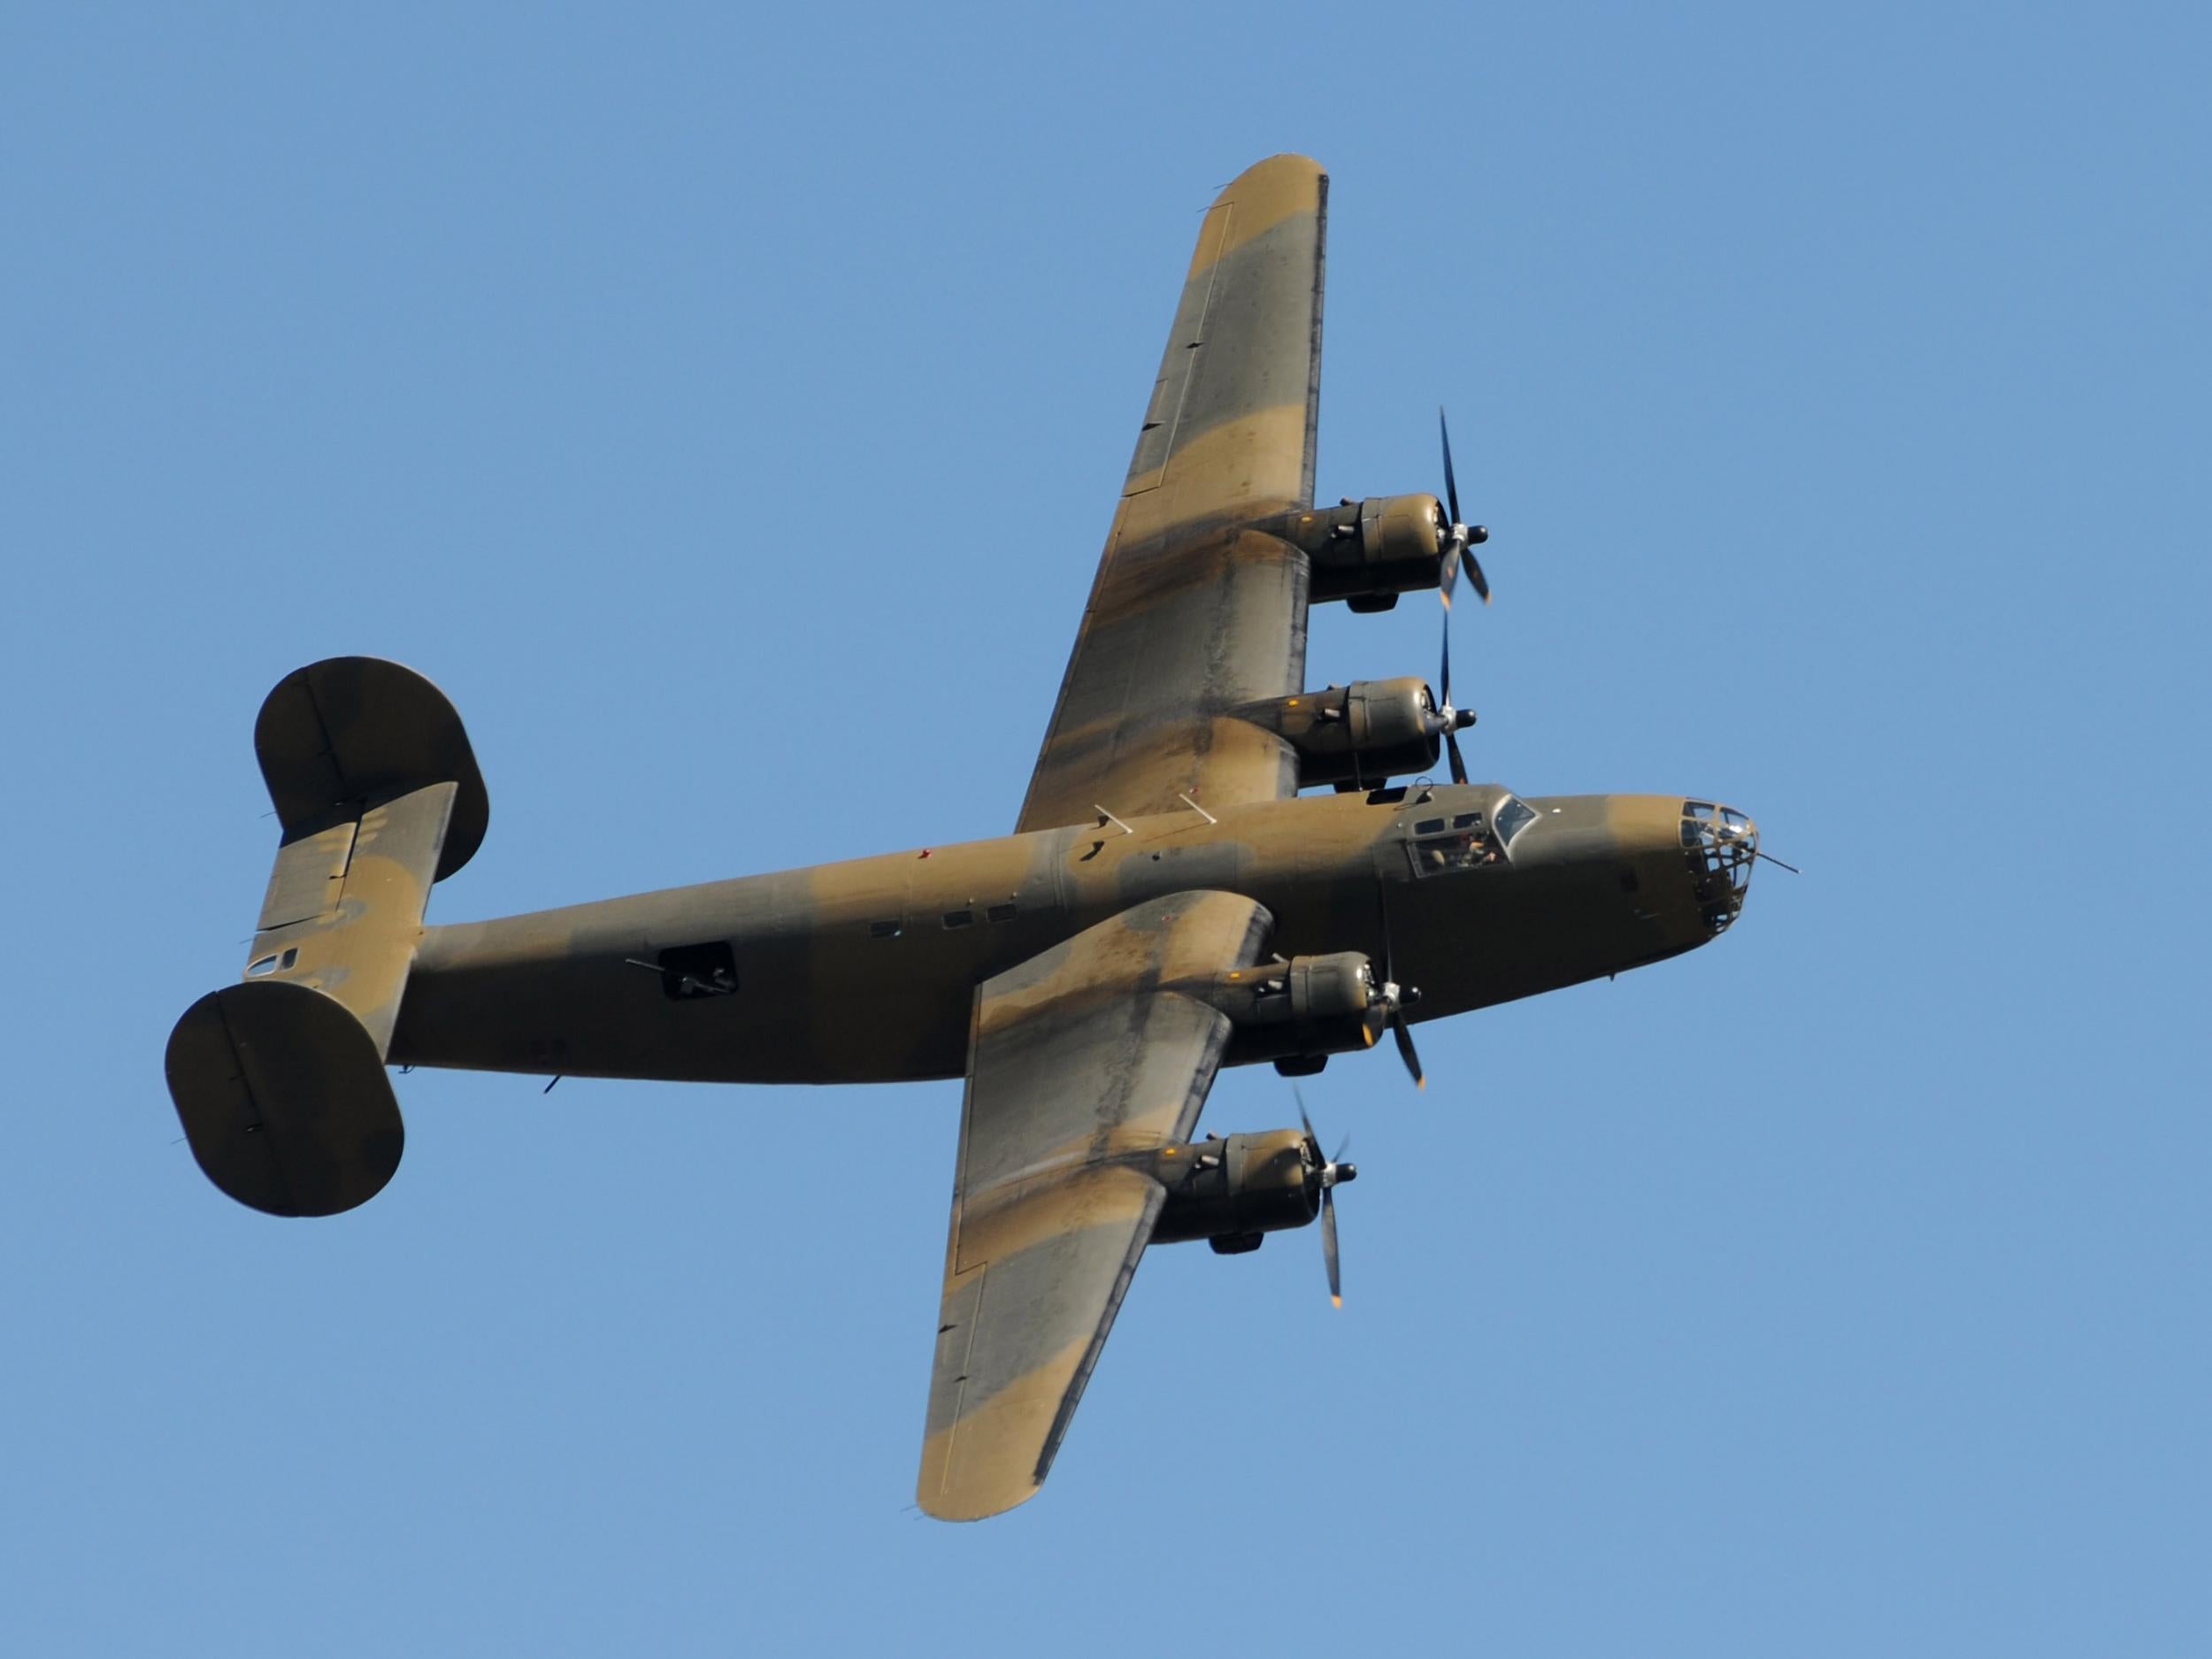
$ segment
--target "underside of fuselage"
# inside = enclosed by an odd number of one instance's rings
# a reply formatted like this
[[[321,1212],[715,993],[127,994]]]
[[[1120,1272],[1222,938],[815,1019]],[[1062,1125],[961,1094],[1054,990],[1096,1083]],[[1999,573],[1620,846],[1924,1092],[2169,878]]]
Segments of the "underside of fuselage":
[[[392,1063],[538,1073],[712,1081],[842,1083],[943,1078],[963,1073],[976,986],[1133,905],[1179,891],[1225,890],[1255,899],[1274,918],[1269,948],[1281,957],[1362,951],[1420,992],[1407,1016],[1428,1020],[1621,972],[1683,952],[1717,933],[1709,877],[1694,879],[1685,830],[1689,803],[1675,795],[1518,798],[1489,786],[1429,786],[1320,795],[1011,835],[425,930],[392,1040]],[[1232,1045],[1229,1064],[1261,1056]]]

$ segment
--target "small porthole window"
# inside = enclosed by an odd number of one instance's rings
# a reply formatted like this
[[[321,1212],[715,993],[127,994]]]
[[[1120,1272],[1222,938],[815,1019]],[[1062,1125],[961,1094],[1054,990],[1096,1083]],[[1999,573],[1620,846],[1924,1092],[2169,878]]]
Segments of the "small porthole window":
[[[1469,812],[1455,816],[1452,821],[1453,827],[1462,829],[1479,826],[1482,820],[1480,812]]]
[[[256,960],[250,964],[246,971],[247,977],[253,978],[264,977],[276,972],[279,957],[273,954]]]
[[[1013,920],[1018,913],[1018,907],[1010,902],[994,905],[986,910],[987,919],[993,923],[1004,923]]]
[[[1414,826],[1414,833],[1420,835],[1425,835],[1442,832],[1446,827],[1446,820],[1440,818],[1417,821]]]
[[[943,913],[942,925],[947,930],[972,926],[975,918],[973,910],[964,909]]]
[[[902,924],[896,920],[879,920],[870,923],[869,933],[872,938],[886,939],[898,937],[902,931]]]

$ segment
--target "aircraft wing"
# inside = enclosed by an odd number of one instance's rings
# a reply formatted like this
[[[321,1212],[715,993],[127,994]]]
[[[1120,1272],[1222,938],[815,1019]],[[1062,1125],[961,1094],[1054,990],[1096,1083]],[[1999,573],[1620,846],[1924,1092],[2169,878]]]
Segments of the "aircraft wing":
[[[1124,818],[1179,810],[1179,792],[1210,805],[1280,798],[1296,793],[1295,757],[1280,737],[1225,713],[1240,703],[1296,694],[1304,676],[1308,575],[1304,557],[1286,542],[1248,527],[1264,517],[1312,505],[1327,177],[1313,160],[1280,155],[1256,165],[1226,187],[1207,211],[1105,549],[1018,825],[1020,832],[1094,820],[1096,806]]]
[[[1272,918],[1254,901],[1222,892],[1188,892],[1145,902],[982,984],[976,997],[939,1330],[917,1498],[925,1511],[945,1519],[979,1519],[1019,1504],[1036,1493],[1063,1439],[1166,1197],[1152,1170],[1161,1147],[1188,1140],[1223,1054],[1231,1023],[1218,1010],[1176,987],[1256,961]]]

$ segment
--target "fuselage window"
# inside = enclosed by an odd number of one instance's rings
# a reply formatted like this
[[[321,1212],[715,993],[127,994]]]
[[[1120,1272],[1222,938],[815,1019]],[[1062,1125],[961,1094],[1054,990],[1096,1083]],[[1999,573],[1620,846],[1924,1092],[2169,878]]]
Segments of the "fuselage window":
[[[870,923],[869,933],[872,938],[886,939],[898,937],[902,931],[902,924],[896,920],[879,920]]]
[[[987,919],[993,923],[1003,923],[1014,919],[1018,913],[1017,906],[1011,902],[991,905],[986,911]]]
[[[1426,835],[1442,832],[1446,827],[1446,821],[1442,817],[1417,822],[1414,826],[1414,833],[1417,836]]]
[[[973,910],[964,909],[943,913],[942,925],[947,929],[964,927],[972,924],[975,918]]]
[[[1517,797],[1508,796],[1497,807],[1494,815],[1494,825],[1500,841],[1509,848],[1516,838],[1539,814]]]
[[[663,994],[671,1000],[690,1000],[733,995],[740,988],[732,947],[726,941],[664,949],[658,953],[656,964],[661,972]]]

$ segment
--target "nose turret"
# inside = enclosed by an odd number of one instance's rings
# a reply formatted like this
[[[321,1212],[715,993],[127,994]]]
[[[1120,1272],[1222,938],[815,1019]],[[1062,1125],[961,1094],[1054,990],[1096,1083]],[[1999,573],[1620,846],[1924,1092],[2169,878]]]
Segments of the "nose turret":
[[[1705,802],[1684,801],[1679,833],[1686,868],[1697,899],[1701,918],[1709,935],[1716,936],[1735,921],[1742,908],[1752,865],[1758,855],[1756,826],[1748,816],[1732,808]]]

